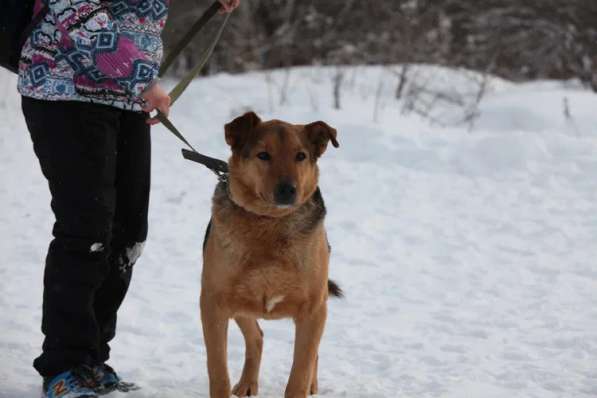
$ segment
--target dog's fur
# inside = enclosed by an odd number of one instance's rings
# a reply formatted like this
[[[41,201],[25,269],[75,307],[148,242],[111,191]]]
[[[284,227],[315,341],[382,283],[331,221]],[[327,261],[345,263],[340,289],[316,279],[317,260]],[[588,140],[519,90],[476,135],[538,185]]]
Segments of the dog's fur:
[[[226,140],[232,150],[228,183],[218,183],[213,197],[212,218],[207,230],[203,250],[204,259],[200,308],[206,349],[211,398],[228,398],[231,392],[240,397],[257,394],[259,369],[264,336],[257,322],[258,318],[270,319],[293,318],[296,327],[294,359],[284,397],[301,398],[317,393],[317,369],[318,347],[324,328],[329,294],[340,296],[342,292],[335,283],[328,281],[329,248],[324,227],[325,206],[319,189],[317,160],[325,151],[329,141],[337,147],[336,130],[321,121],[305,125],[294,125],[276,120],[262,122],[256,114],[249,112],[225,125]],[[241,330],[246,342],[245,362],[239,382],[231,390],[227,367],[227,327],[230,318],[234,318]],[[290,184],[296,191],[294,203],[280,205],[275,193],[280,184]]]

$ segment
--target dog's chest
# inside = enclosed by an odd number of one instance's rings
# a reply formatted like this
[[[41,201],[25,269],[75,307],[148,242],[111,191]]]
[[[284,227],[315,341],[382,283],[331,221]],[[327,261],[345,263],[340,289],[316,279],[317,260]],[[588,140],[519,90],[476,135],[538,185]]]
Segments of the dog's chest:
[[[297,307],[307,299],[307,295],[304,275],[294,263],[287,258],[273,256],[269,258],[247,256],[238,266],[238,270],[232,279],[230,295],[233,299],[233,306],[239,311],[266,318],[277,318],[296,312]]]
[[[312,230],[301,229],[303,222],[277,220],[267,220],[250,216],[239,211],[217,212],[214,218],[214,236],[209,249],[218,259],[217,273],[221,282],[219,286],[221,300],[226,303],[232,311],[239,314],[244,313],[252,316],[273,319],[291,316],[297,313],[303,304],[309,300],[310,293],[313,289],[314,274],[319,268],[314,261],[317,244],[322,238],[322,231],[319,227]],[[212,268],[215,274],[217,268]]]

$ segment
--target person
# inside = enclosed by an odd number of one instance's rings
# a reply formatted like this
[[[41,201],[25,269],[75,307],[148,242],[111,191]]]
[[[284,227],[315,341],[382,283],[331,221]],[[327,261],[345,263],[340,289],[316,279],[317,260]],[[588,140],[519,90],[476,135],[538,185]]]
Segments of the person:
[[[41,355],[34,360],[34,367],[43,378],[44,398],[93,398],[117,388],[121,379],[107,363],[110,351],[109,343],[115,336],[117,312],[128,290],[133,267],[143,248],[148,229],[147,217],[150,186],[150,125],[157,123],[147,114],[157,109],[168,116],[170,99],[157,78],[162,52],[161,32],[167,19],[169,0],[123,0],[110,2],[101,0],[36,0],[35,13],[47,5],[48,12],[32,32],[23,48],[19,68],[18,89],[22,97],[22,110],[42,172],[48,182],[55,222],[45,264],[42,318],[42,330],[45,335]],[[220,0],[223,12],[230,12],[239,5],[240,0]]]

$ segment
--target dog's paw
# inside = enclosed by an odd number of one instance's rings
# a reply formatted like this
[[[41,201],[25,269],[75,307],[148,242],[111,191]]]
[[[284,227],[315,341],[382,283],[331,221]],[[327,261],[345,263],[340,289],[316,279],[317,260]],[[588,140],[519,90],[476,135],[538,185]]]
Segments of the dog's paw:
[[[318,384],[317,379],[313,379],[310,386],[309,393],[311,395],[316,395],[318,392]]]
[[[239,397],[256,396],[258,393],[258,385],[257,381],[246,381],[241,379],[234,387],[232,390],[233,395]]]

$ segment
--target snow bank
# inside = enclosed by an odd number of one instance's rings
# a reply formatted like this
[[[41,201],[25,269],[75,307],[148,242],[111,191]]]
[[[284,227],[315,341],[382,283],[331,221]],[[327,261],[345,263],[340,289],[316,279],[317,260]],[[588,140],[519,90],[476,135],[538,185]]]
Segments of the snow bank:
[[[597,257],[597,96],[566,82],[515,84],[491,78],[480,106],[482,113],[474,125],[439,127],[412,113],[404,116],[401,103],[393,98],[396,79],[386,68],[346,68],[341,110],[332,109],[332,81],[336,68],[307,68],[235,76],[221,75],[195,81],[173,110],[172,119],[199,149],[210,155],[226,158],[228,151],[223,138],[223,124],[246,109],[255,109],[262,117],[301,122],[324,120],[339,130],[340,149],[330,148],[321,161],[321,186],[329,211],[327,224],[333,249],[331,275],[346,291],[346,300],[332,301],[320,355],[320,395],[324,397],[378,398],[383,397],[501,398],[508,397],[593,397],[597,395],[597,273],[594,262]],[[142,385],[144,389],[127,394],[130,398],[207,396],[207,379],[198,310],[202,238],[209,216],[210,196],[216,180],[210,172],[179,157],[179,142],[160,126],[153,131],[154,155],[150,237],[135,268],[132,287],[121,314],[111,362],[125,377]],[[22,120],[12,78],[0,72],[0,87],[7,87],[0,108],[0,209],[0,337],[0,397],[17,398],[39,394],[40,381],[29,364],[39,350],[43,261],[51,229],[49,196]],[[291,364],[293,335],[290,321],[264,322],[265,344],[259,397],[281,397]],[[231,325],[229,353],[232,381],[240,375],[244,348],[239,331]],[[469,76],[459,81],[460,71],[421,67],[418,74],[456,85],[459,92],[466,92]],[[570,117],[564,115],[563,98],[567,98]]]

